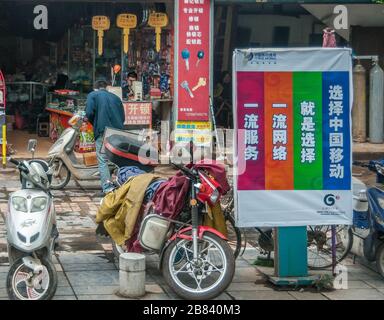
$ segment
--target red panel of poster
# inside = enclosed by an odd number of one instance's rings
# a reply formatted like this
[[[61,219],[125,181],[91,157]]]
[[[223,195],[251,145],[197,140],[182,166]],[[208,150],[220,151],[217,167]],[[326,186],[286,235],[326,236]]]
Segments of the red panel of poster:
[[[210,66],[210,0],[178,0],[178,38],[177,67],[177,97],[178,121],[209,121],[209,100]]]
[[[123,104],[124,106],[125,116],[125,120],[124,124],[127,125],[143,125],[151,127],[152,121],[152,103],[148,102],[128,102]]]

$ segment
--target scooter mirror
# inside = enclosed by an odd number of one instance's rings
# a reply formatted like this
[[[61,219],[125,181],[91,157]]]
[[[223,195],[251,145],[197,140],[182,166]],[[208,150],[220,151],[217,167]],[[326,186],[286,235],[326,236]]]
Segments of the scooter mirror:
[[[35,139],[29,139],[28,144],[28,148],[27,146],[28,152],[34,153],[36,149],[37,144],[37,140]]]

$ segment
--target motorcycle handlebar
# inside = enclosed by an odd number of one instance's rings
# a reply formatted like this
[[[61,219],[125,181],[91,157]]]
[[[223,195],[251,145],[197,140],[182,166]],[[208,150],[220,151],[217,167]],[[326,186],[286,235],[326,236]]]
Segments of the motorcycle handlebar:
[[[17,166],[19,166],[20,162],[15,159],[11,158],[10,157],[9,162],[10,162],[16,165]]]
[[[173,166],[180,170],[186,175],[192,178],[195,178],[195,175],[192,170],[182,165],[179,165],[175,163],[171,163]]]

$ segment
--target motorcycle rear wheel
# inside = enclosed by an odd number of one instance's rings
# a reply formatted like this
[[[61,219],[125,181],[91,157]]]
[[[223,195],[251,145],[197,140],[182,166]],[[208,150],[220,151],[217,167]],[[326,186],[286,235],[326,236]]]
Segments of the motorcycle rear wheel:
[[[51,166],[52,168],[53,166],[52,182],[51,183],[50,188],[54,190],[59,190],[64,188],[69,182],[71,178],[71,173],[67,167],[63,162],[62,160],[55,160]]]
[[[199,258],[195,262],[192,257],[192,240],[182,239],[178,239],[174,241],[166,248],[162,262],[162,270],[163,276],[166,282],[181,298],[189,300],[205,300],[214,298],[221,294],[231,283],[235,269],[235,260],[232,249],[227,242],[214,234],[207,231],[199,242]],[[214,256],[209,256],[211,247],[214,248]],[[218,266],[214,265],[220,257],[222,261],[220,266],[220,260]],[[181,250],[183,255],[183,261],[180,261],[180,256]],[[219,277],[215,281],[214,273]]]
[[[41,288],[37,290],[28,282],[27,278],[29,274],[33,271],[25,265],[23,261],[23,256],[14,262],[10,268],[7,275],[7,293],[10,300],[50,300],[54,295],[56,291],[58,283],[58,277],[53,262],[46,258],[40,258],[40,260],[45,269],[44,271],[48,277],[48,283],[45,288]],[[43,280],[39,280],[39,284],[43,287]]]

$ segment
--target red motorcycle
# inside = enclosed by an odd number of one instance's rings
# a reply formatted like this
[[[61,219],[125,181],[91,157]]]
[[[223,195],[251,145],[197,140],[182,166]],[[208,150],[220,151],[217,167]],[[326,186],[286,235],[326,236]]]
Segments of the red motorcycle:
[[[228,287],[232,280],[235,268],[235,260],[233,252],[227,241],[226,237],[215,229],[201,225],[207,206],[213,206],[219,202],[222,190],[220,184],[203,170],[191,168],[174,164],[187,179],[189,184],[185,208],[183,210],[184,218],[179,214],[174,220],[155,213],[150,208],[140,222],[140,230],[137,235],[137,239],[144,250],[160,254],[160,267],[166,283],[181,297],[185,299],[211,299],[219,295]],[[123,248],[114,244],[114,248],[119,253],[124,252]],[[185,213],[189,217],[185,218]]]

